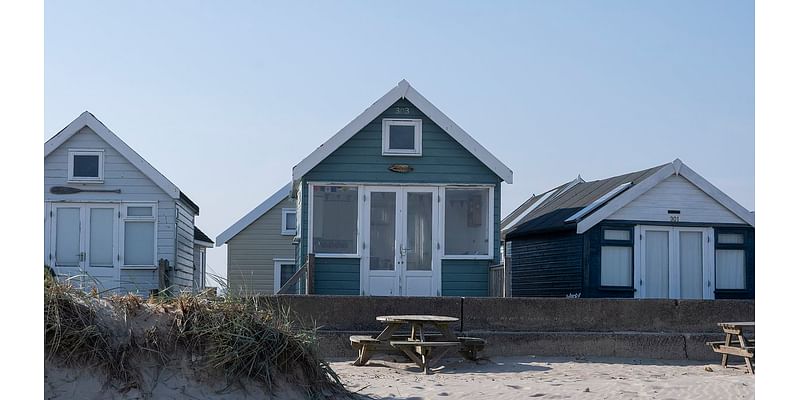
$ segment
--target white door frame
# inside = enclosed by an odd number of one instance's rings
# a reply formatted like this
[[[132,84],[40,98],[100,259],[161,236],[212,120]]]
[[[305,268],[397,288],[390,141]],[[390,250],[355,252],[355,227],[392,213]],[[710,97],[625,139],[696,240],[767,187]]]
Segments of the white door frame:
[[[680,299],[680,252],[679,235],[681,231],[694,232],[701,232],[703,244],[703,299],[714,299],[715,281],[714,276],[714,228],[705,227],[662,226],[656,225],[635,225],[634,230],[634,275],[635,298],[647,298],[644,282],[647,278],[644,269],[644,262],[646,255],[646,250],[643,244],[646,231],[657,231],[668,232],[669,236],[669,299]]]
[[[406,270],[405,254],[401,249],[407,245],[407,222],[406,213],[408,192],[415,192],[431,193],[432,197],[432,231],[431,249],[432,253],[431,280],[431,295],[441,295],[441,258],[438,244],[442,240],[437,236],[442,234],[438,204],[439,188],[435,186],[396,186],[364,185],[363,190],[363,198],[364,206],[361,210],[361,215],[363,238],[361,262],[360,261],[362,295],[371,295],[370,282],[370,277],[381,276],[394,278],[394,284],[391,295],[400,296],[405,296],[407,292],[407,279],[409,275],[420,275],[416,272],[410,272]],[[373,271],[369,269],[370,253],[370,230],[371,192],[390,192],[395,193],[395,244],[394,248],[395,264],[394,270],[379,270]]]
[[[46,231],[45,243],[47,244],[49,253],[47,258],[51,267],[57,273],[55,269],[57,238],[57,220],[56,216],[59,208],[79,208],[79,247],[81,254],[81,259],[78,263],[78,270],[81,275],[78,284],[82,288],[91,286],[85,274],[89,273],[91,252],[90,245],[91,226],[90,219],[92,208],[101,208],[112,209],[113,217],[112,236],[112,249],[113,281],[117,286],[120,281],[120,273],[121,267],[119,243],[119,230],[120,222],[119,215],[120,207],[118,203],[67,202],[50,202],[47,208],[46,218],[49,222],[49,227]]]

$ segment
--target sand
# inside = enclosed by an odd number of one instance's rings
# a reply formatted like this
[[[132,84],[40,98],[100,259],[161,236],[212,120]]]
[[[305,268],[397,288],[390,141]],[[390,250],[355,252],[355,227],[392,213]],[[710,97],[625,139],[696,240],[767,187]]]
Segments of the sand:
[[[753,399],[755,395],[755,380],[753,375],[746,373],[743,365],[736,365],[732,368],[722,368],[719,364],[685,361],[646,360],[611,358],[565,358],[528,356],[530,357],[496,357],[476,363],[460,359],[448,359],[430,375],[423,375],[414,364],[392,361],[388,358],[370,361],[366,366],[356,367],[351,365],[351,360],[336,359],[330,363],[349,390],[375,398],[424,399],[543,399]]]

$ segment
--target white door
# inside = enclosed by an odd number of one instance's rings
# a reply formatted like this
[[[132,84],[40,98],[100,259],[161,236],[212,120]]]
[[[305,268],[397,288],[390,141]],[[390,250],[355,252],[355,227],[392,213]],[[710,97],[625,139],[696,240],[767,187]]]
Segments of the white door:
[[[439,262],[434,247],[434,235],[438,233],[436,204],[437,189],[425,187],[366,187],[365,192],[366,205],[364,218],[366,231],[362,269],[366,273],[365,286],[365,294],[381,296],[431,296],[438,295]]]
[[[118,207],[114,205],[74,204],[64,205],[57,204],[52,207],[53,214],[51,222],[51,251],[55,273],[62,279],[67,279],[77,286],[86,289],[96,288],[98,293],[119,287],[119,265],[116,246],[118,239]]]
[[[711,252],[713,232],[710,228],[646,226],[636,226],[636,233],[638,242],[635,247],[638,252],[635,256],[634,277],[637,298],[709,299],[713,299],[713,289],[711,282],[713,275],[713,252]]]

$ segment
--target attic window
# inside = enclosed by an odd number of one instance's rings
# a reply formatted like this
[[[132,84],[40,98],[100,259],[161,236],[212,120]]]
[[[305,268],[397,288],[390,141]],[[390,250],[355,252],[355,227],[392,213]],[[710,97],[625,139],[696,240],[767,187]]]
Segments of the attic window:
[[[104,154],[103,150],[69,150],[68,155],[68,181],[80,183],[102,183],[103,179],[103,164]]]
[[[422,156],[422,145],[421,141],[422,135],[422,119],[383,119],[382,132],[383,155]]]

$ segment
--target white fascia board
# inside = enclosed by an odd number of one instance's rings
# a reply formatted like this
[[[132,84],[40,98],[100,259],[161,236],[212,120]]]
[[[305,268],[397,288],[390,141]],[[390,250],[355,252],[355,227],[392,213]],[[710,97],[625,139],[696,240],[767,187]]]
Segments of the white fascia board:
[[[745,222],[754,227],[755,218],[753,214],[683,163],[680,159],[676,159],[670,164],[666,165],[648,178],[618,196],[577,224],[577,233],[580,234],[585,232],[626,205],[633,200],[673,174],[682,176],[712,198],[732,212]]]
[[[85,126],[90,128],[93,131],[137,168],[155,184],[163,190],[170,196],[176,199],[180,198],[180,189],[170,181],[130,147],[110,130],[100,121],[88,111],[84,111],[81,115],[74,120],[66,127],[44,144],[44,152],[46,157],[54,151]]]
[[[634,183],[630,182],[626,182],[616,187],[603,195],[599,198],[594,201],[565,220],[565,222],[572,222],[576,221],[580,218],[589,213],[622,191],[629,187]]]
[[[635,185],[607,203],[606,205],[598,209],[577,224],[577,233],[580,234],[585,232],[644,193],[651,189],[659,183],[674,173],[675,170],[672,164],[665,166],[649,177]]]
[[[511,221],[505,227],[501,228],[501,232],[505,232],[515,227],[521,220],[532,212],[541,205],[545,201],[555,193],[556,189],[553,189],[548,192],[544,193],[541,198],[532,204],[523,212]],[[503,225],[501,221],[501,226]]]
[[[755,221],[755,215],[742,206],[708,181],[685,164],[680,169],[679,174],[688,180],[704,192],[744,221],[749,225],[754,227]]]
[[[207,248],[211,248],[214,247],[214,243],[210,242],[203,241],[199,240],[195,240],[193,241],[196,245]]]
[[[260,217],[273,208],[282,201],[289,196],[292,186],[292,182],[289,182],[252,210],[219,235],[216,237],[216,246],[219,247],[226,243],[232,238]]]
[[[406,98],[461,145],[482,162],[491,170],[507,183],[513,183],[513,172],[474,139],[412,87],[406,80],[402,80],[398,85],[378,100],[293,168],[293,181],[297,181],[348,140],[398,100],[402,98]]]

